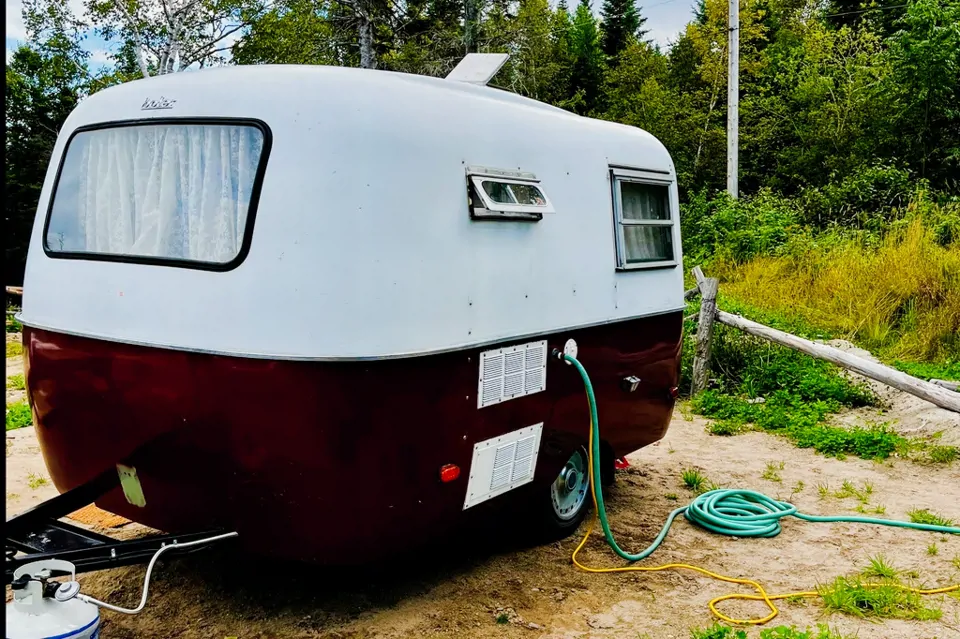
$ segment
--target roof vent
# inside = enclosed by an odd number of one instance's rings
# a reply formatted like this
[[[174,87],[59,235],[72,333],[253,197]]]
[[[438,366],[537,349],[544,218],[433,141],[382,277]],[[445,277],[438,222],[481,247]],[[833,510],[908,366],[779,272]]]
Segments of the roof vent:
[[[509,54],[499,53],[471,53],[466,55],[446,77],[447,80],[479,85],[486,85],[496,74],[509,58]]]

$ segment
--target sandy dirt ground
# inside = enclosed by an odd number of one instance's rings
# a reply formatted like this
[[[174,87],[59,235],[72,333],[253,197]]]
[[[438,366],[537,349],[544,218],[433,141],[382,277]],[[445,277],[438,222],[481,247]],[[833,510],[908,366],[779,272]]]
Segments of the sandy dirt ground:
[[[376,566],[349,570],[273,564],[231,554],[226,548],[160,563],[154,575],[146,611],[133,618],[104,612],[104,638],[299,638],[352,639],[418,637],[585,639],[687,639],[691,628],[709,626],[713,620],[706,604],[713,597],[742,589],[687,572],[599,575],[582,573],[570,564],[570,555],[583,533],[553,544],[527,547],[503,530],[460,543],[460,551],[436,549]],[[694,466],[720,486],[756,489],[814,514],[855,514],[857,499],[819,496],[818,485],[838,489],[844,481],[873,486],[868,507],[884,506],[886,518],[905,519],[912,508],[928,508],[960,522],[960,464],[932,466],[899,459],[878,463],[851,458],[841,461],[796,448],[784,439],[757,431],[729,438],[705,433],[706,420],[688,415],[681,404],[666,439],[632,455],[608,496],[608,511],[620,546],[637,552],[650,542],[671,510],[695,497],[681,485],[680,471]],[[706,533],[679,519],[659,552],[641,565],[674,562],[692,563],[732,576],[759,579],[772,593],[806,590],[863,567],[870,556],[883,555],[900,570],[915,571],[926,586],[960,583],[960,570],[952,563],[960,554],[960,537],[850,524],[815,524],[789,519],[776,539],[735,540]],[[810,626],[823,622],[858,639],[944,639],[960,637],[960,599],[941,595],[927,598],[944,612],[937,622],[873,621],[825,612],[817,599],[781,604],[781,616],[771,624]],[[34,485],[45,475],[32,427],[7,434],[7,517],[55,493],[50,485]],[[884,391],[890,406],[882,415],[876,409],[842,415],[843,423],[894,421],[894,428],[927,436],[957,428],[953,413],[910,407],[912,399]],[[136,606],[145,568],[130,567],[83,575],[81,581],[84,592],[119,605]],[[596,535],[580,559],[596,566],[622,565]],[[722,609],[736,617],[762,616],[766,611],[760,603],[728,602]],[[779,481],[761,478],[769,462],[781,466]],[[97,526],[96,513],[78,518]],[[936,555],[927,552],[936,543]]]

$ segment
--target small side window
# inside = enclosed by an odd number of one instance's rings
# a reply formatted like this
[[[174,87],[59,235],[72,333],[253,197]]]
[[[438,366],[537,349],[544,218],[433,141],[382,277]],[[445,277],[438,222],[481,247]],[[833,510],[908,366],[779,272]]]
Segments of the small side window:
[[[506,171],[479,167],[468,167],[467,172],[471,216],[475,219],[526,220],[535,221],[542,219],[542,214],[555,212],[551,204],[535,175],[528,173]]]
[[[614,174],[612,175],[614,206],[616,221],[616,238],[618,269],[629,269],[675,265],[674,240],[674,220],[670,205],[669,183],[643,180],[637,177]]]

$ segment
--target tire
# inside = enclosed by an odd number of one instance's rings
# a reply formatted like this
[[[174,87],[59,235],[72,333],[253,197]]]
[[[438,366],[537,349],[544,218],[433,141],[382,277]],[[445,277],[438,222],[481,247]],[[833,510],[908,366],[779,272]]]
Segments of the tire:
[[[583,521],[592,503],[587,465],[588,461],[586,447],[581,447],[574,451],[555,481],[543,493],[542,521],[545,535],[550,539],[562,539],[573,533]]]

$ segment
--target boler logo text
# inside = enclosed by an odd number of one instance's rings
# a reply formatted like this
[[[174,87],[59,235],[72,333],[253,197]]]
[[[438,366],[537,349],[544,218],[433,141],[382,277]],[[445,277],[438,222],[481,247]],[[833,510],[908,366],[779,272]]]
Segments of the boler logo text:
[[[152,98],[146,98],[141,107],[141,110],[159,110],[172,109],[177,100],[171,100],[162,96],[156,99]]]

